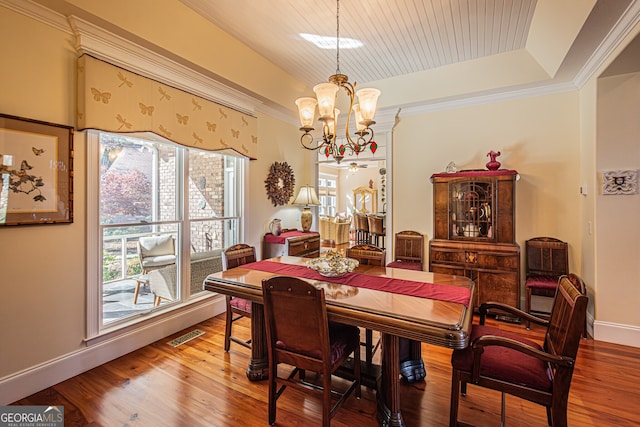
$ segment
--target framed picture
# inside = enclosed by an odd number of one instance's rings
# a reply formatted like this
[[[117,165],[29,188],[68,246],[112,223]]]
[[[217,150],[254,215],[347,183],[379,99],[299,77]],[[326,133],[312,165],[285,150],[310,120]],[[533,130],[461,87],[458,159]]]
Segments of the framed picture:
[[[0,114],[0,226],[63,223],[73,223],[73,127]]]

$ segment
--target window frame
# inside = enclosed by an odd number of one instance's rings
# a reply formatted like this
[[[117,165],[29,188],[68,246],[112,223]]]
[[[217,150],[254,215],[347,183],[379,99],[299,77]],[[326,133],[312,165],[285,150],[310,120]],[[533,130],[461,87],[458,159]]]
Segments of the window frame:
[[[188,204],[189,186],[189,147],[183,147],[177,144],[176,169],[176,219],[169,222],[176,224],[180,239],[176,244],[178,251],[177,261],[179,268],[180,298],[176,301],[156,307],[147,312],[125,318],[105,325],[103,321],[102,270],[103,228],[100,217],[100,137],[101,131],[86,130],[87,182],[86,200],[87,204],[87,220],[86,224],[87,240],[86,263],[87,269],[86,296],[86,340],[88,344],[101,337],[120,331],[125,332],[135,327],[144,320],[158,316],[168,311],[178,310],[205,299],[216,297],[213,293],[201,292],[189,296],[190,262],[181,263],[181,260],[189,260],[191,255],[191,221]],[[247,220],[244,214],[246,202],[244,189],[248,178],[248,159],[240,156],[231,156],[237,158],[234,171],[236,175],[234,195],[224,195],[234,200],[236,214],[231,217],[216,217],[216,220],[237,220],[237,239],[242,242],[247,225]],[[153,141],[159,141],[155,135],[131,135],[137,138]],[[224,171],[226,177],[228,172],[226,163]],[[194,221],[203,220],[195,217]]]

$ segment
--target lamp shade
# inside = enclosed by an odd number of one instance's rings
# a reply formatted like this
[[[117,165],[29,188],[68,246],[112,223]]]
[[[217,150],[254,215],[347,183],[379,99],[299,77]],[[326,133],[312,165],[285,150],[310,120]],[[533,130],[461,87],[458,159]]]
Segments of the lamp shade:
[[[296,100],[296,105],[298,106],[299,114],[300,121],[303,128],[312,128],[314,119],[317,102],[315,98],[308,97],[304,97]]]
[[[297,196],[293,202],[294,205],[313,206],[321,205],[317,195],[315,189],[308,185],[306,185],[301,187]]]
[[[338,86],[332,83],[323,83],[315,86],[313,89],[316,94],[318,102],[318,107],[319,115],[321,119],[328,119],[333,117],[334,112],[336,95],[339,88]]]
[[[364,88],[356,92],[359,102],[360,108],[360,112],[364,121],[372,121],[375,114],[377,103],[378,98],[381,92],[377,89],[373,88]]]

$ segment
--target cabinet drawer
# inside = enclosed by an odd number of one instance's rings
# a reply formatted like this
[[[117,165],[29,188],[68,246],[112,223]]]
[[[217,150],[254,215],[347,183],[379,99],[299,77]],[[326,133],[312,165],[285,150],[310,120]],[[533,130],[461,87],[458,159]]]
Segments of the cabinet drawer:
[[[456,250],[438,250],[431,248],[431,258],[432,262],[448,263],[455,264],[465,264],[465,255],[464,251]]]
[[[293,256],[305,256],[309,257],[314,256],[318,256],[320,247],[320,238],[316,236],[312,238],[302,239],[289,239],[289,251],[288,255]]]
[[[513,270],[518,269],[519,265],[519,255],[509,254],[492,253],[482,252],[477,252],[477,267],[481,268],[496,269],[508,269]]]

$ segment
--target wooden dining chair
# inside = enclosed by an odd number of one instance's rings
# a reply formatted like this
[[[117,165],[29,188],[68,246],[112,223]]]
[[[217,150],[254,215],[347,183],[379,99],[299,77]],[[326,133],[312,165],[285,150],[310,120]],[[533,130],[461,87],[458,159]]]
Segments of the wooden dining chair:
[[[549,313],[538,310],[532,310],[531,305],[532,295],[548,297],[554,297],[560,276],[565,275],[569,273],[568,259],[568,246],[566,242],[552,237],[537,237],[525,241],[526,262],[525,301],[525,309],[527,313],[541,316]],[[527,320],[526,326],[528,330],[530,325]]]
[[[587,295],[587,291],[585,283],[582,278],[577,275],[573,273],[570,273],[566,275],[567,278],[582,295]],[[585,315],[585,321],[583,331],[583,338],[586,339],[588,338],[587,324],[587,320]]]
[[[496,303],[485,303],[480,306],[480,324],[473,326],[470,336],[470,344],[467,348],[453,351],[452,360],[452,377],[450,419],[450,426],[458,426],[459,394],[466,395],[468,383],[502,392],[502,426],[505,418],[505,393],[545,406],[549,425],[556,427],[566,426],[568,397],[574,367],[586,315],[588,298],[577,289],[566,276],[561,276],[549,320],[536,317],[506,304]],[[542,345],[520,335],[484,325],[488,310],[497,310],[547,327]]]
[[[356,235],[356,241],[355,239],[356,244],[369,244],[371,239],[370,235],[369,230],[368,220],[366,215],[356,213],[354,215],[354,219]]]
[[[384,219],[382,216],[374,215],[368,215],[367,217],[369,234],[370,238],[370,243],[383,249],[385,248],[385,239],[386,231],[384,227]]]
[[[268,354],[268,421],[271,426],[276,422],[276,401],[288,385],[307,391],[311,390],[322,391],[322,425],[328,427],[333,416],[346,399],[355,391],[356,397],[360,398],[360,343],[359,328],[339,323],[328,322],[324,291],[299,278],[283,276],[277,276],[263,280],[262,287]],[[332,375],[347,359],[353,353],[353,379],[345,392],[332,389]],[[305,369],[321,374],[321,384],[313,384],[306,380]],[[295,367],[288,376],[278,377],[278,364],[284,364]],[[332,395],[337,396],[337,401],[332,405]]]
[[[423,271],[424,255],[424,236],[420,233],[415,231],[407,230],[395,233],[394,246],[394,261],[388,264],[387,267],[398,268]]]
[[[386,251],[378,247],[367,244],[359,244],[346,249],[345,254],[347,258],[352,258],[358,260],[360,265],[384,266],[386,261]],[[381,344],[381,337],[377,339],[375,344],[373,341],[373,331],[370,329],[365,329],[365,342],[361,344],[365,347],[365,359],[367,367],[371,367],[374,354],[377,351]]]
[[[232,329],[233,323],[245,317],[251,319],[251,301],[245,299],[233,297],[226,295],[226,319],[224,343],[224,351],[229,352],[231,340],[232,341],[247,348],[251,348],[251,340],[243,340],[232,335]],[[222,252],[223,269],[225,270],[233,268],[256,261],[256,254],[255,247],[245,244],[237,244],[228,248]]]

